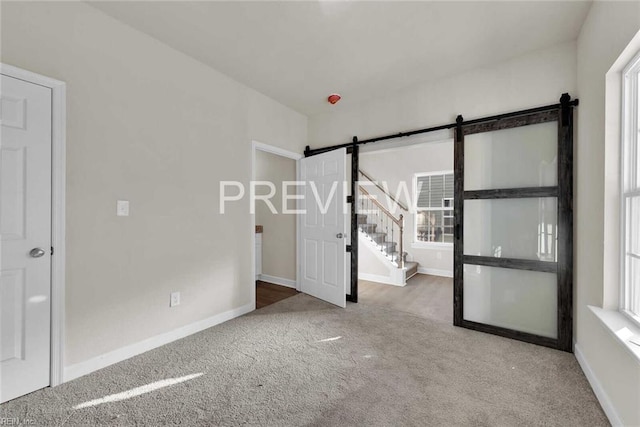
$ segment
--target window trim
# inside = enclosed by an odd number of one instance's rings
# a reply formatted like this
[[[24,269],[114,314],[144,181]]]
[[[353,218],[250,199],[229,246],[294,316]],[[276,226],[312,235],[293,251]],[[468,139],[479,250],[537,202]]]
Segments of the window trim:
[[[444,211],[449,209],[439,208],[418,208],[418,188],[417,184],[418,178],[429,176],[444,175],[454,175],[454,170],[444,170],[442,171],[423,172],[413,173],[413,187],[412,191],[413,195],[412,206],[413,226],[411,247],[418,249],[441,248],[453,248],[453,242],[435,242],[421,241],[417,239],[417,230],[418,224],[417,217],[420,211]],[[452,216],[454,214],[453,203],[451,209]]]
[[[637,162],[640,139],[637,134],[640,127],[640,122],[638,118],[640,111],[640,98],[638,93],[640,88],[640,52],[638,52],[622,71],[621,104],[620,172],[619,176],[620,180],[619,186],[620,196],[618,207],[620,211],[620,242],[619,247],[620,277],[619,284],[620,288],[619,311],[637,326],[640,326],[640,313],[633,313],[630,308],[630,290],[627,284],[627,204],[629,198],[640,195],[640,186],[637,186],[640,165],[636,163],[634,168],[630,170],[628,157]]]

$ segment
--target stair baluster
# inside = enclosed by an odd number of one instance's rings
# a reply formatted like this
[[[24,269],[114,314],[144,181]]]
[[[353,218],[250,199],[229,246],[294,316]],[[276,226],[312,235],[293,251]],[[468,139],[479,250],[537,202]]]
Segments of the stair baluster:
[[[390,212],[377,200],[361,186],[358,188],[366,200],[361,203],[368,207],[365,220],[358,228],[370,237],[369,238],[379,246],[382,253],[386,254],[392,262],[395,262],[398,268],[404,268],[405,264],[403,248],[404,218],[401,213],[398,219]],[[399,240],[397,245],[394,239],[396,235]],[[395,227],[399,228],[397,234],[394,230]],[[392,239],[388,239],[390,233]],[[371,218],[375,214],[375,219]],[[379,229],[376,228],[379,223]]]
[[[391,241],[394,242],[394,226],[392,223],[391,230]],[[393,251],[391,255],[392,261],[397,261],[397,252],[394,259]]]

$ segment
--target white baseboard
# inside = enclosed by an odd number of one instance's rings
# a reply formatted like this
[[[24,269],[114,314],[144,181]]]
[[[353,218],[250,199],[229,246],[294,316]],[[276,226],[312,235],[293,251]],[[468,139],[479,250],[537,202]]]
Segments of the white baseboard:
[[[617,412],[610,399],[592,370],[584,356],[579,345],[575,343],[574,348],[574,353],[577,360],[603,409],[613,427],[624,426]]]
[[[279,285],[292,288],[297,290],[297,284],[295,280],[277,277],[264,274],[258,274],[258,280],[259,280]]]
[[[453,278],[453,271],[428,268],[424,267],[418,267],[418,273],[423,274],[433,275],[437,276]]]
[[[190,324],[118,349],[76,364],[65,367],[63,382],[67,382],[108,366],[177,340],[243,315],[252,311],[256,308],[253,302],[237,308]]]
[[[404,284],[397,283],[393,282],[392,278],[388,276],[379,275],[359,272],[358,277],[359,280],[364,280],[374,282],[402,287]]]

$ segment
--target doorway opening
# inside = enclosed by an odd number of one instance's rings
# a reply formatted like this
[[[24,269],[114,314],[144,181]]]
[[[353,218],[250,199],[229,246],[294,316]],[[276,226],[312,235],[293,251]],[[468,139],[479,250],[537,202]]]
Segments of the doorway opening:
[[[296,187],[293,183],[297,182],[298,172],[298,162],[303,156],[276,147],[254,141],[252,148],[252,177],[255,194],[255,207],[253,211],[254,248],[255,306],[259,309],[294,295],[300,290],[297,269],[297,237],[298,233],[296,209]]]
[[[453,139],[446,133],[412,136],[399,144],[382,143],[363,147],[359,154],[359,178],[357,191],[358,229],[359,246],[358,257],[358,302],[395,309],[442,322],[452,323],[453,285]]]

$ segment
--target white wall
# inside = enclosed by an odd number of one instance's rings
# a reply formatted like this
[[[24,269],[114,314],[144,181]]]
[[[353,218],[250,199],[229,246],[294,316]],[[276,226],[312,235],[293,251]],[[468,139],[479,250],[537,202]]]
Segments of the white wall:
[[[617,190],[618,138],[605,138],[605,127],[617,129],[620,123],[616,115],[619,103],[608,103],[610,97],[616,98],[620,91],[619,81],[605,90],[605,76],[623,50],[640,28],[640,2],[595,2],[584,24],[579,37],[577,54],[578,64],[577,72],[580,103],[578,114],[577,142],[575,146],[576,173],[575,220],[575,267],[577,344],[601,389],[610,401],[610,407],[624,425],[640,425],[640,365],[606,329],[586,306],[593,305],[611,309],[617,309],[618,293],[617,258],[618,206]]]
[[[415,173],[443,171],[453,171],[453,140],[446,140],[411,146],[400,149],[387,149],[378,151],[362,152],[360,158],[360,168],[379,183],[386,182],[390,191],[393,195],[400,194],[399,200],[407,207],[411,207],[413,203],[413,178]],[[453,275],[453,245],[432,245],[428,247],[417,247],[412,245],[416,240],[414,235],[415,225],[415,215],[409,212],[404,212],[398,208],[395,215],[404,214],[405,227],[404,250],[409,253],[408,260],[418,262],[420,267],[442,275]],[[385,196],[376,188],[370,185],[365,188],[386,206]],[[359,262],[359,269],[366,273],[374,274],[374,271],[366,271],[366,266],[372,264]],[[406,183],[409,194],[404,191],[397,193],[401,182]]]
[[[262,246],[262,274],[291,281],[296,281],[296,215],[283,213],[282,200],[283,200],[282,181],[296,181],[296,161],[291,159],[267,152],[256,150],[255,165],[255,177],[257,181],[265,181],[273,183],[277,189],[274,197],[270,199],[278,213],[273,214],[265,202],[261,201],[256,201],[256,225],[263,225]],[[288,200],[287,209],[296,210],[295,200]],[[256,190],[257,194],[268,194],[267,188],[261,186]],[[290,195],[296,187],[289,187]]]
[[[67,245],[66,326],[65,365],[74,365],[105,353],[240,307],[251,307],[254,296],[251,217],[247,200],[227,205],[227,215],[219,215],[219,180],[250,181],[251,139],[301,153],[306,141],[306,118],[198,62],[80,2],[2,2],[2,62],[67,82]],[[131,217],[125,218],[114,216],[117,198],[131,201]],[[169,308],[170,291],[182,292],[181,306]]]
[[[364,280],[368,277],[374,276],[384,278],[384,280],[390,282],[392,278],[390,272],[391,268],[396,268],[391,265],[391,263],[378,257],[374,251],[378,250],[373,248],[373,245],[368,244],[367,240],[362,237],[359,241],[358,254],[358,268],[359,278]]]
[[[455,122],[456,114],[461,114],[467,119],[558,102],[560,96],[563,92],[576,93],[576,45],[571,42],[516,58],[510,61],[408,88],[391,97],[377,98],[372,93],[372,100],[350,109],[340,106],[333,112],[311,117],[309,121],[309,141],[312,148],[351,141],[352,136],[356,135],[361,139],[401,131]]]

